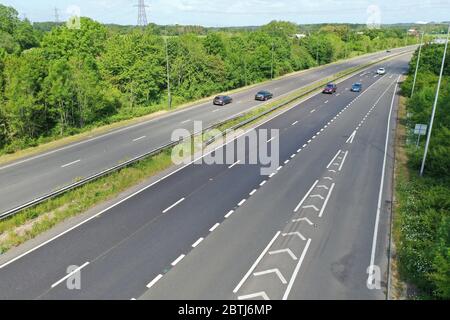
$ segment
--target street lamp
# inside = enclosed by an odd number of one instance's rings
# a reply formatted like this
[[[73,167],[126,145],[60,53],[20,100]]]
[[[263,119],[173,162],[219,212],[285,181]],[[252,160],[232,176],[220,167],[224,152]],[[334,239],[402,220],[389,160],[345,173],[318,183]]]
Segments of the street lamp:
[[[437,104],[438,100],[441,82],[444,69],[446,54],[448,46],[450,30],[450,24],[449,24],[447,33],[447,37],[445,45],[441,68],[437,88],[436,94],[431,116],[428,134],[427,137],[425,148],[423,159],[420,171],[420,176],[423,176],[424,168],[428,150],[429,146],[432,129]]]
[[[170,75],[169,60],[168,47],[167,38],[164,38],[165,45],[166,59],[166,67],[167,79],[168,97],[168,108],[171,109],[172,100],[171,96],[170,79]]]
[[[419,64],[421,53],[421,51],[423,43],[424,32],[422,32],[421,39],[421,41],[418,54],[417,60],[415,73],[414,78],[411,94],[411,98],[413,96],[416,83],[417,76]]]

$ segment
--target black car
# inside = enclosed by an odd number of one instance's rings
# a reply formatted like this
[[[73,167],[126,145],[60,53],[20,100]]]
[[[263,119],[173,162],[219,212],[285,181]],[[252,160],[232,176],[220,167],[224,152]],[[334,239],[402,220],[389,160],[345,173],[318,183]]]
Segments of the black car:
[[[219,105],[223,106],[232,102],[234,100],[229,96],[222,95],[214,98],[213,103],[215,105]]]
[[[266,101],[272,98],[273,98],[273,94],[271,92],[263,90],[264,91],[259,91],[255,96],[255,100],[264,101]]]

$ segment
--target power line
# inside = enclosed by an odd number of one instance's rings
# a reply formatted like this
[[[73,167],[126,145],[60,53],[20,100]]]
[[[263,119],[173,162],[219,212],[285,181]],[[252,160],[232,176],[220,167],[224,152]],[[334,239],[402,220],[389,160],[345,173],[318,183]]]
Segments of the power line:
[[[149,7],[145,5],[145,1],[143,0],[139,0],[137,7],[138,7],[138,20],[137,25],[143,27],[147,26],[148,22],[147,23],[146,7]]]

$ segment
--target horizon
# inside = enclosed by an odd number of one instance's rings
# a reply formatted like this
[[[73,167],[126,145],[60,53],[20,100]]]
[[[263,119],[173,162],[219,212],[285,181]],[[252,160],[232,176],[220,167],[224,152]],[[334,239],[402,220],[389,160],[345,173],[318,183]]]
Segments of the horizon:
[[[365,24],[376,19],[380,25],[442,23],[448,20],[450,9],[450,2],[442,0],[432,1],[397,1],[394,5],[387,0],[380,0],[376,2],[366,1],[338,0],[325,0],[320,3],[311,4],[303,0],[285,0],[274,2],[267,0],[250,0],[244,4],[235,0],[227,1],[226,10],[224,0],[213,1],[197,0],[176,0],[168,1],[156,0],[150,1],[144,1],[147,6],[146,13],[148,22],[158,25],[192,25],[210,28],[243,27],[257,27],[275,20],[287,21],[301,25],[328,24]],[[7,6],[12,6],[18,11],[21,18],[26,18],[33,22],[45,22],[66,21],[74,10],[79,10],[81,16],[85,16],[102,23],[126,26],[136,25],[138,14],[137,1],[121,0],[80,0],[75,4],[68,0],[59,0],[56,4],[47,0],[43,0],[38,3],[24,0],[7,0],[0,3]],[[330,7],[334,10],[324,10]],[[225,16],[226,19],[219,19]]]

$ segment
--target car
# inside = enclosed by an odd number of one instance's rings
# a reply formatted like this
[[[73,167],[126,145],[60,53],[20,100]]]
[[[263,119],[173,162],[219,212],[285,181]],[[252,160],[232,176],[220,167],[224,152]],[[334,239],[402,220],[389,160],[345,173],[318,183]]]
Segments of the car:
[[[381,68],[377,69],[376,73],[379,75],[383,75],[387,73],[386,72],[385,68]]]
[[[335,93],[337,89],[337,85],[332,83],[330,83],[323,89],[322,93],[327,94],[331,94]]]
[[[385,51],[388,53],[391,53],[391,50],[389,49]]]
[[[227,104],[232,103],[233,99],[229,96],[223,95],[219,95],[221,96],[216,96],[213,101],[214,106],[215,105],[219,105],[223,106]]]
[[[260,91],[255,95],[255,100],[264,101],[266,101],[272,98],[273,98],[273,94],[271,92],[264,90]]]
[[[351,91],[354,92],[360,92],[362,89],[362,84],[360,83],[354,83],[351,88]]]

